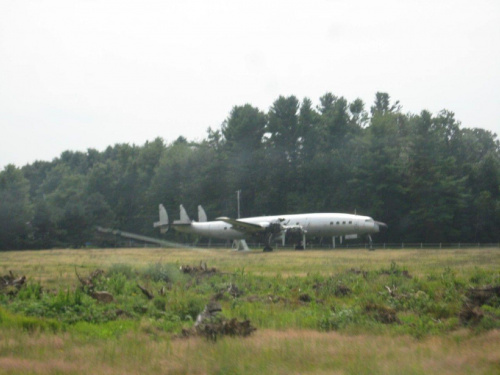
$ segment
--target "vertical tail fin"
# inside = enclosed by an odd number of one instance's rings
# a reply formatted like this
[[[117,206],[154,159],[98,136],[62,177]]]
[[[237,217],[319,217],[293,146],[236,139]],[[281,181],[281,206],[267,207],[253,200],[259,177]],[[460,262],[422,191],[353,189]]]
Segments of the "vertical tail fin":
[[[180,219],[178,222],[178,223],[187,224],[191,223],[191,221],[185,209],[181,203],[180,208]]]
[[[200,204],[198,207],[198,222],[206,222],[208,221],[207,216],[202,206]]]
[[[169,223],[168,216],[167,212],[165,208],[161,203],[159,206],[159,221],[154,223],[154,227],[160,227],[160,232],[163,233],[167,232]]]

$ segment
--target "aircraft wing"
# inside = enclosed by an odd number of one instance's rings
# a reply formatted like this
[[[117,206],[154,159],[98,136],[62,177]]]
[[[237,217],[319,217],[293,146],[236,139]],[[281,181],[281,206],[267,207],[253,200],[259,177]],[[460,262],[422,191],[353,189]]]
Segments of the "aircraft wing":
[[[265,228],[264,226],[257,224],[249,223],[236,219],[232,219],[228,217],[220,217],[215,220],[217,220],[222,221],[232,225],[233,229],[237,230],[241,232],[251,234],[259,232],[261,232],[266,229]]]

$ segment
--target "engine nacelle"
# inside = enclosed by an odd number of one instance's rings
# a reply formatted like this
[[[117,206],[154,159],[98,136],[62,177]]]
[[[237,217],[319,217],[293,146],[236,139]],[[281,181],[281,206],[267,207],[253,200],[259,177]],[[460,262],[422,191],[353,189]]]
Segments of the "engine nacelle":
[[[283,231],[283,227],[281,223],[277,222],[273,222],[269,224],[269,225],[266,229],[266,230],[268,233],[272,233],[274,235],[281,233]]]
[[[298,242],[302,241],[304,235],[307,231],[302,226],[298,225],[295,225],[291,226],[286,226],[282,229],[284,229],[284,235],[286,236],[286,240],[290,242],[294,242],[298,243]]]

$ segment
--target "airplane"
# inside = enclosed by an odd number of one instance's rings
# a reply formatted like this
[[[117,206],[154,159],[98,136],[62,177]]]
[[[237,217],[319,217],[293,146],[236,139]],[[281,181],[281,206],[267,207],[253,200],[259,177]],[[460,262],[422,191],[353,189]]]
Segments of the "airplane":
[[[171,227],[178,232],[189,233],[211,238],[215,238],[236,241],[238,250],[248,250],[245,240],[252,239],[265,243],[264,252],[272,251],[272,242],[281,239],[285,245],[285,238],[297,242],[296,249],[305,249],[306,235],[311,236],[331,236],[335,248],[335,238],[338,237],[355,238],[359,235],[364,235],[369,238],[370,250],[374,250],[371,235],[379,232],[381,227],[388,227],[385,223],[375,221],[372,217],[342,213],[317,213],[264,216],[235,219],[227,217],[219,217],[214,221],[208,221],[207,216],[202,206],[198,206],[198,221],[191,220],[182,204],[180,206],[180,219],[170,224],[165,206],[159,204],[159,221],[154,223],[154,228],[160,228],[160,233],[165,233]]]

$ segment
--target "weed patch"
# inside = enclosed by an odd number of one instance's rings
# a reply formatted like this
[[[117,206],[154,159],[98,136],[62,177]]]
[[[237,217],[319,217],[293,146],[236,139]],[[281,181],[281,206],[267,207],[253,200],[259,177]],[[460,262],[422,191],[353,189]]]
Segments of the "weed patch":
[[[401,323],[401,321],[397,318],[396,311],[390,307],[379,305],[372,303],[368,303],[364,309],[367,314],[374,319],[379,322],[385,324]]]

